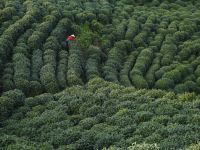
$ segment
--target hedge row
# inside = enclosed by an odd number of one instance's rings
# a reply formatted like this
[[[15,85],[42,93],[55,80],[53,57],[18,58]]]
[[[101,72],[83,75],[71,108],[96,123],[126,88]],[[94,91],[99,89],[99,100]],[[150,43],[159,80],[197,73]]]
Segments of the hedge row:
[[[16,47],[14,47],[13,51],[13,55],[12,59],[14,72],[13,80],[15,84],[15,88],[22,90],[25,94],[29,94],[31,85],[30,87],[31,67],[31,63],[29,57],[29,52],[30,54],[29,48],[26,44],[27,41],[29,36],[32,34],[32,30],[27,30],[25,34],[23,35],[18,39]]]
[[[57,78],[60,88],[63,89],[67,87],[67,76],[68,56],[69,55],[66,50],[61,50],[58,55],[58,58],[59,62],[58,60],[57,73]]]
[[[126,86],[130,86],[132,85],[130,79],[130,74],[129,76],[130,71],[135,63],[137,58],[138,53],[137,51],[133,51],[127,58],[123,66],[121,71],[120,72],[120,82],[121,84]]]
[[[176,68],[177,64],[172,64],[168,66],[164,66],[160,68],[160,69],[155,72],[155,74],[156,80],[160,79],[166,71],[167,72],[168,72]]]
[[[18,16],[19,15],[20,17],[22,12],[24,8],[24,7],[21,3],[23,2],[21,1],[9,1],[3,2],[3,0],[0,3],[0,7],[3,6],[5,7],[1,9],[0,10],[0,24],[1,26],[3,22],[13,19],[14,16]]]
[[[31,80],[36,81],[40,82],[38,81],[40,81],[39,77],[40,69],[42,68],[43,64],[42,50],[40,49],[35,49],[32,51],[31,64],[32,62],[31,69]]]
[[[157,88],[164,89],[170,89],[174,87],[177,83],[181,82],[181,80],[189,74],[192,73],[192,69],[190,65],[178,65],[176,68],[170,71],[163,74],[162,78],[158,80],[155,84],[156,89]]]
[[[155,73],[156,71],[160,69],[161,65],[160,64],[161,59],[161,55],[157,54],[157,55],[154,59],[151,65],[146,73],[145,78],[149,86],[149,88],[153,88],[156,80]]]
[[[17,10],[13,7],[7,7],[1,10],[0,11],[0,17],[1,15],[0,20],[0,24],[5,21],[10,19],[10,17],[11,19],[13,15],[16,14]]]
[[[195,20],[195,18],[194,16],[194,20],[192,20],[188,18],[187,18],[180,22],[178,28],[179,28],[179,32],[177,32],[176,31],[175,36],[178,41],[184,41],[188,39],[196,32],[197,32],[198,28],[198,24],[197,26],[198,21]],[[192,15],[191,17],[193,17]]]
[[[145,50],[144,48],[138,56],[135,64],[130,73],[130,77],[132,81],[133,85],[135,85],[135,86],[140,88],[145,87],[143,88],[148,88],[148,85],[146,81],[143,76],[144,76],[152,62],[154,55],[153,50],[149,48],[146,48]]]
[[[153,53],[152,49],[145,49],[143,50],[142,50],[140,54],[139,54],[134,66],[130,72],[130,78],[132,82],[133,85],[139,88],[148,88],[148,85],[146,81],[143,77],[147,70],[150,65],[153,58]],[[143,57],[145,56],[150,56],[148,57]]]
[[[82,52],[83,53],[81,49],[80,50],[76,42],[73,43],[71,43],[69,53],[68,65],[67,76],[67,81],[70,86],[75,85],[83,85],[82,76],[83,78],[83,65],[84,67],[83,62],[84,64],[83,60],[83,56]]]
[[[96,46],[90,45],[90,46],[87,51],[88,58],[87,58],[85,70],[86,70],[86,76],[87,80],[89,80],[95,77],[100,77],[101,70],[100,69],[101,58],[102,52],[100,48]]]
[[[193,55],[198,55],[198,49],[200,48],[199,39],[195,40],[192,40],[184,42],[183,45],[180,46],[181,51],[177,54],[180,56],[181,60],[185,60],[189,58],[190,55],[195,54]]]
[[[121,23],[120,20],[116,19],[116,22],[113,23],[116,24],[116,28],[114,30],[112,34],[113,40],[115,42],[119,41],[124,39],[126,32],[127,25],[127,21],[125,20],[124,19]]]
[[[14,89],[15,85],[13,79],[14,70],[13,69],[13,65],[12,63],[8,63],[3,67],[5,67],[3,72],[2,83],[3,87],[3,91],[6,91]]]
[[[11,25],[15,23],[16,21],[21,19],[25,14],[28,9],[26,9],[27,5],[23,5],[22,2],[22,0],[16,1],[10,1],[10,0],[5,2],[2,2],[3,0],[2,0],[0,6],[0,8],[3,3],[4,7],[0,10],[0,17],[1,15],[0,20],[1,20],[0,23],[0,35]],[[32,3],[28,4],[34,6],[31,4]]]
[[[114,47],[110,50],[108,54],[108,58],[104,67],[103,68],[103,73],[106,80],[111,81],[118,83],[119,81],[118,82],[119,73],[123,65],[123,63],[124,59],[127,54],[127,52],[132,50],[133,48],[132,43],[128,40],[121,40],[123,41],[116,42]]]
[[[56,76],[55,68],[50,64],[48,63],[46,64],[41,68],[40,73],[40,80],[46,91],[50,93],[54,93],[58,92],[59,88],[57,83]]]
[[[40,80],[42,84],[47,92],[54,93],[58,92],[59,88],[57,81],[56,75],[57,63],[57,55],[59,48],[55,46],[59,46],[57,39],[53,37],[49,37],[46,41],[46,43],[44,44],[44,51],[43,56],[44,66],[41,68],[40,73]],[[50,46],[50,44],[54,45],[51,47],[53,49],[45,49],[45,47]],[[51,42],[53,42],[52,39],[55,39],[54,43]]]
[[[61,42],[64,38],[69,28],[70,24],[69,20],[66,18],[62,18],[64,19],[61,19],[53,30],[50,35],[47,39],[43,46],[43,51],[44,51],[43,55],[44,65],[48,65],[47,64],[51,65],[54,69],[54,71],[52,72],[47,73],[47,74],[51,74],[52,78],[43,78],[43,80],[49,80],[47,81],[40,81],[43,83],[48,83],[48,82],[53,84],[54,82],[55,86],[54,89],[56,90],[52,93],[54,93],[59,89],[56,89],[60,86],[62,88],[66,87],[67,82],[66,81],[66,70],[67,66],[62,66],[67,64],[67,54],[64,52],[60,53],[62,52],[60,51],[62,47],[61,44],[63,42]],[[42,84],[44,85],[46,90],[49,91],[50,86]],[[59,60],[59,62],[56,61]]]
[[[145,47],[147,43],[148,37],[154,29],[154,28],[156,21],[156,16],[152,15],[153,16],[149,16],[146,21],[145,24],[143,24],[141,28],[142,28],[142,31],[134,37],[133,41],[136,46],[139,47]]]
[[[163,66],[167,66],[171,64],[173,60],[175,55],[176,55],[177,51],[177,47],[175,43],[174,45],[174,41],[173,37],[170,36],[172,35],[166,35],[166,38],[161,47],[161,50],[160,51],[163,56],[161,61],[161,65]]]
[[[146,72],[145,76],[144,76],[148,84],[149,88],[153,88],[156,80],[156,76],[155,73],[160,69],[161,65],[162,54],[160,54],[160,51],[163,44],[163,42],[167,33],[168,27],[169,22],[164,19],[163,19],[158,26],[158,28],[156,30],[157,34],[155,35],[154,39],[150,41],[149,46],[149,48],[153,50],[153,53],[155,53],[155,56],[152,61],[152,64],[150,64],[148,70]]]
[[[33,22],[40,17],[41,12],[39,11],[41,10],[31,4],[29,4],[33,6],[33,8],[29,11],[27,12],[23,18],[19,20],[15,23],[10,26],[9,27],[7,30],[5,30],[3,34],[0,38],[0,43],[3,43],[0,46],[0,68],[2,68],[2,66],[5,62],[6,63],[8,56],[9,58],[12,51],[13,45],[17,39],[26,29],[30,27]],[[0,71],[2,71],[1,69]]]
[[[100,6],[98,10],[97,16],[98,20],[99,21],[104,24],[110,23],[111,22],[110,20],[112,19],[110,19],[112,15],[112,12],[113,8],[111,4],[108,0],[104,0],[99,2]]]
[[[25,95],[19,90],[11,90],[13,91],[8,91],[2,94],[2,96],[0,98],[0,120],[1,122],[9,118],[14,111],[16,109],[24,104],[25,99]],[[1,123],[0,125],[1,127]]]
[[[140,26],[139,22],[132,18],[131,18],[128,24],[127,29],[125,36],[125,39],[128,40],[133,40],[133,39],[137,34],[139,32]]]
[[[52,49],[55,53],[56,58],[55,59],[54,64],[52,64],[57,71],[56,72],[56,77],[59,85],[61,89],[65,88],[67,85],[66,77],[67,75],[67,66],[68,56],[67,51],[61,50],[62,46],[62,42],[64,38],[65,39],[66,34],[70,32],[71,28],[70,27],[70,23],[69,19],[65,18],[64,18],[60,20],[53,31],[52,30],[51,34],[46,41],[46,42],[43,46],[44,49],[48,49],[48,48]],[[47,61],[50,63],[51,63],[51,61]],[[62,47],[65,48],[66,50],[66,47]],[[59,60],[58,62],[56,61]]]
[[[41,48],[43,43],[48,36],[49,34],[53,29],[53,28],[57,23],[60,17],[60,15],[58,11],[54,11],[56,12],[53,12],[49,15],[44,17],[47,18],[42,23],[37,26],[37,30],[33,32],[33,34],[29,37],[28,41],[28,45],[29,45],[31,49],[36,49]]]

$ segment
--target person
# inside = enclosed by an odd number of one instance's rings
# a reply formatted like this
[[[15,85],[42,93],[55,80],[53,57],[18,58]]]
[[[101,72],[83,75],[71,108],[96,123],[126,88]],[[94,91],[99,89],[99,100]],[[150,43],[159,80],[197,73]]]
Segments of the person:
[[[73,34],[69,36],[66,38],[66,45],[67,49],[69,49],[69,45],[71,41],[75,41],[76,39],[75,35]]]

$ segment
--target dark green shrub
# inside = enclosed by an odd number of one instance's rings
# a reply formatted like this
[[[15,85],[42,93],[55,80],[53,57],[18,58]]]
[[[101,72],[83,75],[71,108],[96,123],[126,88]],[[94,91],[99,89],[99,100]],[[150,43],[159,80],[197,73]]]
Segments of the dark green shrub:
[[[145,78],[148,83],[149,87],[153,87],[155,83],[156,80],[155,73],[160,67],[160,59],[161,58],[157,57],[153,60],[152,64],[148,70],[145,76]]]
[[[186,84],[184,84],[180,83],[182,84],[178,84],[174,87],[176,88],[174,89],[176,93],[182,93],[190,91],[189,90],[189,89]]]
[[[133,36],[136,36],[137,32],[138,34],[139,28],[140,27],[138,22],[136,20],[132,19],[130,19],[128,26],[128,30],[127,30],[125,35],[125,39],[130,40],[131,40],[135,37]]]
[[[25,106],[32,107],[34,107],[38,105],[43,105],[51,101],[54,101],[54,96],[52,94],[46,93],[44,94],[42,94],[38,96],[27,98],[25,101]]]
[[[101,107],[96,105],[95,105],[90,108],[86,110],[85,115],[89,117],[93,117],[97,115],[99,115],[97,114],[102,112],[102,111]]]
[[[158,115],[160,116],[156,116],[152,118],[152,121],[157,122],[160,124],[164,125],[165,126],[169,123],[171,118],[167,115]]]
[[[164,66],[159,69],[159,70],[155,72],[155,75],[156,79],[160,79],[165,73],[171,71],[172,70],[177,66],[175,65],[171,65],[169,66]]]
[[[86,118],[80,121],[79,125],[83,127],[85,129],[89,130],[93,125],[97,124],[97,120],[95,118],[89,117],[91,118]]]
[[[31,69],[32,73],[31,71],[31,79],[35,81],[39,81],[40,69],[41,69],[43,65],[42,52],[40,49],[34,49],[33,52],[32,56],[32,60],[31,62],[32,62]]]
[[[6,63],[4,70],[2,79],[3,89],[5,91],[12,90],[14,87],[13,76],[14,72],[13,68],[13,64],[9,63],[7,65]]]
[[[199,88],[196,82],[192,81],[187,81],[183,84],[185,84],[186,87],[187,85],[189,92],[198,92],[199,90]]]
[[[200,143],[196,144],[193,144],[190,146],[185,149],[187,150],[196,150],[200,149]]]
[[[189,120],[187,115],[179,114],[177,114],[173,116],[170,122],[174,123],[183,124],[188,124],[188,122]]]
[[[156,108],[155,113],[158,115],[165,115],[172,116],[178,113],[178,110],[172,106],[168,104],[163,104],[165,105],[162,105]]]
[[[105,147],[109,148],[108,147],[110,146],[121,137],[118,135],[106,133],[100,133],[96,135],[97,140],[96,141],[94,147],[96,149],[103,149]]]
[[[144,137],[148,137],[149,136],[157,130],[157,129],[162,128],[162,125],[156,122],[151,121],[149,122],[142,122],[138,127],[134,133],[134,134],[138,135],[142,135]]]
[[[78,148],[76,149],[90,150],[94,149],[95,139],[95,135],[96,133],[92,131],[87,131],[83,133],[81,138],[77,141]]]
[[[101,60],[101,55],[102,53],[100,49],[101,48],[91,45],[90,46],[88,49],[88,60],[86,62],[86,75],[88,80],[95,77],[100,76],[99,69],[100,64]]]
[[[53,36],[49,36],[44,45],[43,44],[43,48],[44,48],[46,52],[46,49],[51,49],[55,51],[57,51],[61,48],[59,43],[57,39],[57,37]]]
[[[148,88],[148,84],[144,78],[143,76],[137,75],[133,75],[135,76],[131,76],[131,78],[133,85],[137,87],[138,88]]]
[[[67,71],[68,55],[67,51],[63,50],[62,49],[59,53],[59,60],[57,70],[57,77],[59,85],[62,89],[66,88],[67,86],[67,82],[66,77]]]
[[[2,121],[4,120],[11,115],[14,110],[19,107],[23,105],[25,100],[25,95],[19,90],[14,90],[12,91],[8,91],[2,94],[2,96],[0,98],[0,120]]]
[[[58,92],[58,88],[59,90],[55,74],[55,70],[53,66],[49,64],[46,65],[41,68],[40,75],[40,79],[42,84],[45,88],[46,91],[51,93],[55,93]]]
[[[146,111],[140,111],[142,112],[138,112],[136,113],[134,118],[137,123],[145,122],[150,120],[153,116],[153,113]]]
[[[174,87],[174,81],[170,79],[166,78],[163,78],[159,79],[157,82],[156,80],[155,87],[156,88],[162,89],[166,90]]]
[[[138,53],[139,52],[133,51],[128,57],[125,63],[124,64],[123,68],[120,73],[120,81],[123,85],[127,86],[131,86],[131,82],[129,78],[129,73],[132,68],[132,67],[134,64],[136,60]]]
[[[68,66],[67,77],[68,84],[71,86],[74,85],[82,85],[83,83],[82,79],[81,78],[81,77],[83,73],[83,68],[82,64],[83,66],[82,57],[83,57],[82,54],[81,50],[79,49],[75,43],[72,44],[75,44],[71,46],[69,54]]]
[[[134,41],[134,43],[137,47],[142,46],[146,46],[146,42],[148,34],[147,32],[143,31],[142,32],[135,36],[133,43]]]
[[[30,91],[29,96],[35,96],[43,93],[43,88],[40,82],[36,81],[30,81],[30,89],[31,93]]]
[[[194,72],[196,77],[200,77],[200,65],[198,65],[195,71],[196,72]]]
[[[140,54],[139,54],[135,64],[131,72],[133,72],[130,74],[134,74],[132,73],[136,71],[134,70],[139,70],[142,74],[143,75],[145,74],[148,68],[152,62],[153,58],[153,53],[152,49],[143,49]],[[146,57],[147,56],[149,57]]]
[[[132,46],[130,42],[126,40],[122,40],[120,41],[115,43],[115,46],[110,50],[108,54],[108,58],[105,65],[103,69],[104,69],[104,73],[103,71],[106,80],[111,81],[116,83],[120,82],[118,80],[118,75],[121,68],[122,68],[123,60],[126,55],[128,50],[131,49],[131,45]]]

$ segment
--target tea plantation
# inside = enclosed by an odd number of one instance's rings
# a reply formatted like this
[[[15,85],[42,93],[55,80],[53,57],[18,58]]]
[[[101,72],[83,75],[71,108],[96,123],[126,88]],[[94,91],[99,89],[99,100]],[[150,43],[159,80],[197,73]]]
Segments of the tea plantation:
[[[200,13],[200,1],[196,0],[16,0],[0,0],[0,149],[5,150],[123,150],[200,150]],[[71,43],[68,49],[65,44],[66,36],[76,34],[76,41]]]

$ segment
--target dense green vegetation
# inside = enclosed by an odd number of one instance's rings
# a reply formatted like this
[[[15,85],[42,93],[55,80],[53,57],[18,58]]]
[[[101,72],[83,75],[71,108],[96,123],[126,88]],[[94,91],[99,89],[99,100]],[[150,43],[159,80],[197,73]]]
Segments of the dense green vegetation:
[[[25,98],[22,92],[16,90],[3,93],[1,99],[1,121],[3,120],[1,132],[0,144],[3,148],[14,149],[43,149],[79,149],[83,150],[96,149],[101,149],[112,145],[118,148],[124,148],[133,144],[131,143],[148,143],[153,145],[156,143],[160,149],[171,149],[186,148],[195,143],[200,139],[200,113],[199,109],[200,103],[200,97],[190,93],[181,94],[177,95],[172,92],[167,92],[160,90],[138,90],[132,87],[126,88],[117,84],[106,82],[99,78],[93,78],[85,87],[79,86],[68,88],[61,92],[56,94],[44,94],[34,97]]]
[[[53,149],[86,150],[100,149],[117,150],[126,149],[130,150],[171,149],[185,149],[190,150],[199,149],[200,133],[200,52],[200,1],[190,0],[92,0],[0,0],[0,149],[32,150],[42,149],[49,150]],[[66,36],[74,33],[78,39],[71,43],[69,50],[64,43]]]
[[[174,1],[164,0],[142,1],[104,0],[100,1],[42,0],[33,1],[27,0],[22,0],[18,2],[14,2],[10,0],[6,0],[1,3],[0,18],[1,22],[0,29],[0,44],[1,88],[3,92],[16,88],[21,90],[28,96],[33,96],[46,92],[55,93],[69,86],[76,85],[83,85],[92,78],[98,76],[110,81],[124,85],[150,89],[155,88],[173,91],[177,93],[191,92],[200,93],[199,54],[198,49],[200,48],[199,41],[199,27],[200,21],[199,2],[178,0]],[[66,36],[73,33],[77,36],[77,42],[73,45],[68,53],[62,44]]]

